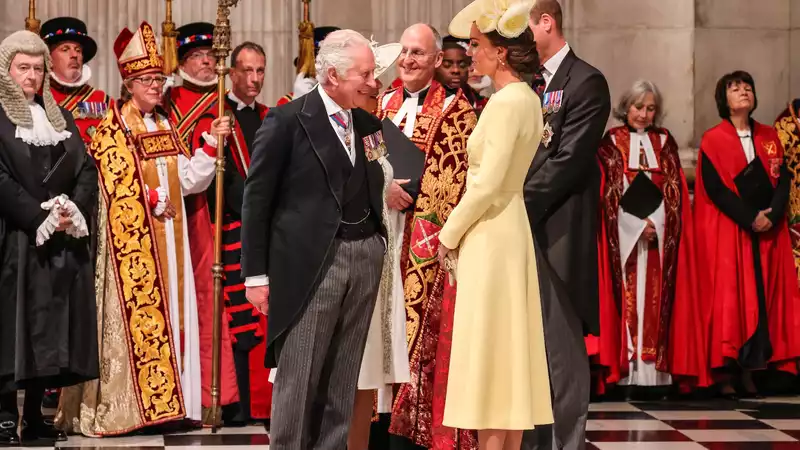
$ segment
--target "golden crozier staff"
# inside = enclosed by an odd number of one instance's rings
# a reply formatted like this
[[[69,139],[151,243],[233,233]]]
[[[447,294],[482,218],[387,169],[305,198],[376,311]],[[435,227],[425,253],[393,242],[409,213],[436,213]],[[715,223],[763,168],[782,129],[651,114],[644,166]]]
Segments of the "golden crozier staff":
[[[214,263],[213,268],[214,288],[212,370],[212,380],[211,393],[212,397],[211,414],[212,433],[216,433],[219,421],[220,399],[221,345],[223,288],[222,243],[222,228],[219,224],[223,224],[224,199],[224,175],[225,159],[224,147],[225,141],[221,136],[217,136],[216,185],[216,201],[214,237]],[[217,101],[218,117],[225,115],[225,78],[228,72],[226,62],[231,46],[231,29],[229,19],[230,9],[238,4],[239,0],[218,0],[217,20],[214,32],[214,43],[213,48],[217,55],[216,72],[218,76]]]

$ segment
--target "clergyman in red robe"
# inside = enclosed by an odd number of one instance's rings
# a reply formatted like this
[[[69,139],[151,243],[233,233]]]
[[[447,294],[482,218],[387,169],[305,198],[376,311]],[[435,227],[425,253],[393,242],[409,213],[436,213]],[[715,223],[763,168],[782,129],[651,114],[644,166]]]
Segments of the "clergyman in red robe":
[[[796,362],[800,354],[800,336],[797,332],[798,316],[798,283],[793,261],[786,214],[790,177],[785,165],[783,147],[775,130],[752,119],[751,115],[757,105],[754,81],[748,73],[739,71],[723,76],[717,85],[716,100],[722,122],[705,133],[700,146],[695,197],[695,217],[701,302],[704,308],[710,367],[718,372],[722,395],[729,397],[752,397],[759,396],[750,373],[771,366],[792,372],[797,372]],[[731,374],[740,374],[743,389],[737,394],[731,383]]]
[[[598,392],[604,392],[607,383],[631,386],[668,386],[674,381],[687,381],[694,385],[708,385],[710,381],[704,348],[693,344],[702,340],[701,311],[698,305],[692,215],[688,189],[678,153],[678,146],[668,130],[655,127],[661,115],[661,95],[653,82],[637,81],[621,99],[614,116],[626,125],[610,129],[601,143],[598,156],[601,173],[601,225],[598,230],[600,305],[600,338],[592,359],[597,368]]]

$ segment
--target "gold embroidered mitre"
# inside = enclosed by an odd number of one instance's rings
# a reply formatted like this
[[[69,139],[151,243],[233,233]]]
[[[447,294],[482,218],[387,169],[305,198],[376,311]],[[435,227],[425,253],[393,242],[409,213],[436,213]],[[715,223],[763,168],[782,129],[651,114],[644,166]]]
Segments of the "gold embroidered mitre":
[[[163,67],[163,59],[159,52],[154,31],[146,21],[141,23],[135,34],[126,27],[118,36],[114,44],[114,49],[118,62],[118,66],[123,79],[135,77],[151,73],[162,73]]]

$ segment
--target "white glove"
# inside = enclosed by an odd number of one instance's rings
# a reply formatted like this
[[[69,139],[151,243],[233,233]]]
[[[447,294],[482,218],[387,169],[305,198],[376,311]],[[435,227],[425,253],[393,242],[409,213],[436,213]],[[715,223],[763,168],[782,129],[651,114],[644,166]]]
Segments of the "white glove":
[[[164,212],[166,208],[167,192],[163,187],[159,187],[155,190],[158,194],[158,202],[156,206],[153,210],[153,215],[156,217],[161,216]]]
[[[66,212],[69,214],[72,224],[66,231],[67,234],[77,239],[85,237],[89,235],[87,224],[83,215],[75,203],[68,199],[61,209],[61,213]]]
[[[56,230],[60,222],[60,216],[66,212],[70,217],[73,225],[64,231],[69,235],[75,238],[80,238],[88,236],[88,227],[84,217],[75,203],[70,200],[67,195],[62,194],[48,201],[41,204],[42,209],[50,212],[48,216],[37,230],[36,245],[41,246],[51,237]]]
[[[307,78],[305,74],[301,73],[298,74],[294,83],[293,92],[293,99],[296,99],[305,95],[312,91],[316,87],[317,83],[316,79],[312,78]]]
[[[40,205],[42,209],[49,212],[49,214],[42,224],[37,228],[36,245],[39,246],[43,245],[53,234],[58,226],[60,221],[59,217],[61,208],[68,200],[68,196],[62,194],[47,201]]]

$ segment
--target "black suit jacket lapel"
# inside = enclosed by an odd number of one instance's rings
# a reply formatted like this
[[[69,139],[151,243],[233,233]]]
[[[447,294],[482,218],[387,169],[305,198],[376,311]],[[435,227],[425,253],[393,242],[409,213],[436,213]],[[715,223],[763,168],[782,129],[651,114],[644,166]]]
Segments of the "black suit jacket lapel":
[[[574,52],[570,50],[560,65],[553,77],[545,92],[547,93],[556,92],[560,90],[565,90],[570,78],[570,72],[577,58]],[[529,175],[537,171],[552,153],[557,150],[557,145],[552,144],[546,147],[541,143],[532,163]],[[555,115],[560,113],[555,113],[545,119],[545,123],[550,123],[554,134],[558,133],[560,136],[560,130],[563,120],[556,120]],[[566,94],[561,102],[567,102]]]
[[[342,204],[343,188],[345,181],[340,170],[334,170],[337,165],[336,160],[341,157],[340,153],[344,152],[338,137],[332,126],[323,102],[318,90],[315,89],[305,96],[305,102],[302,109],[298,114],[299,120],[308,138],[313,149],[325,171],[329,187],[341,209]]]
[[[553,77],[545,92],[555,92],[564,89],[568,82],[571,69],[577,58],[574,52],[570,50],[565,57]]]
[[[383,203],[383,195],[384,177],[383,170],[378,161],[366,161],[364,143],[363,138],[383,129],[380,122],[376,120],[371,120],[370,114],[360,109],[353,109],[353,115],[354,129],[356,136],[356,151],[359,152],[358,157],[363,157],[366,164],[366,169],[368,181],[371,207],[380,217],[382,213]]]

